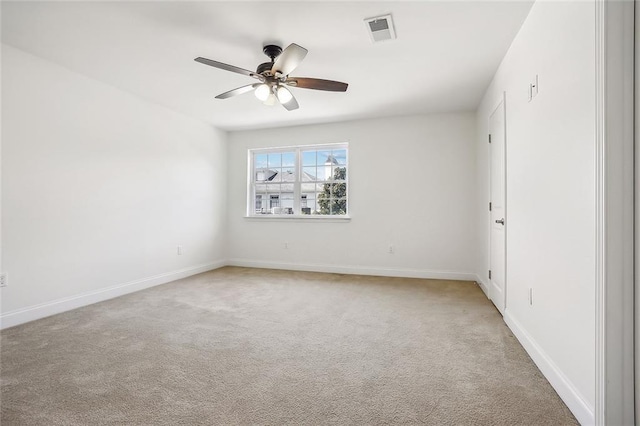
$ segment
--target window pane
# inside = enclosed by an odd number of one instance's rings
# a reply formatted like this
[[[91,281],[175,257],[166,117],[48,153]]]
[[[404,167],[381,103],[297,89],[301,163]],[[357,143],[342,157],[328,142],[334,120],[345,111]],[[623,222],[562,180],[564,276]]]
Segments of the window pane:
[[[332,176],[333,180],[346,180],[346,176],[347,170],[346,172],[346,167],[336,166],[334,166],[332,172]]]
[[[281,209],[280,214],[293,214],[294,202],[294,184],[283,184],[281,186],[280,201],[280,205]]]
[[[300,204],[302,212],[302,214],[314,214],[315,209],[316,211],[316,206],[315,193],[311,193],[309,194],[303,194],[301,200]]]
[[[346,150],[344,149],[340,149],[338,150],[334,150],[333,149],[332,154],[338,165],[342,165],[342,166],[346,165]]]
[[[261,168],[266,168],[267,166],[267,154],[256,154],[254,158],[254,166],[256,169]]]
[[[301,205],[304,206],[312,202],[315,202],[316,196],[316,194],[314,193],[307,193],[301,195]]]
[[[285,167],[291,167],[291,168],[295,166],[295,153],[293,152],[284,152],[286,153],[282,153],[282,166]]]
[[[318,166],[317,171],[317,181],[325,181],[330,179],[331,177],[331,166],[329,165],[327,166]]]
[[[282,169],[281,180],[283,182],[295,182],[295,178],[294,169],[292,168],[284,168]]]
[[[338,183],[334,184],[331,184],[331,198],[345,198],[346,196],[346,183]]]
[[[312,167],[303,167],[303,172],[302,181],[312,181],[316,180],[316,167],[314,166]]]
[[[345,215],[346,213],[346,202],[341,202],[339,205],[337,204],[332,207],[332,215]]]
[[[329,205],[331,212],[330,214],[334,215],[339,214],[346,214],[346,200],[338,200],[332,199]]]
[[[294,201],[291,197],[291,199],[285,198],[281,198],[281,207],[286,208],[292,211],[294,206]]]
[[[256,185],[254,191],[256,198],[259,197],[264,197],[264,193],[265,195],[267,192],[267,186],[265,185]]]
[[[272,153],[268,154],[268,167],[270,168],[277,167],[281,167],[282,163],[281,158],[282,157],[281,153]]]
[[[255,199],[255,209],[257,213],[261,213],[262,211],[262,195],[260,194],[256,194]]]
[[[317,151],[317,160],[316,164],[319,165],[323,165],[330,164],[332,156],[331,155],[331,151],[329,150],[323,150],[321,151]]]
[[[311,209],[312,214],[318,214],[318,207],[317,200],[313,199],[314,200],[308,200],[308,202],[307,207]]]
[[[272,193],[279,194],[280,192],[280,184],[267,184],[266,187],[266,192],[268,193]]]
[[[317,190],[317,185],[314,183],[302,183],[301,186],[301,190],[303,194],[308,193],[315,193]]]
[[[303,150],[302,155],[303,166],[308,166],[315,165],[316,163],[316,151],[304,151]]]
[[[255,178],[256,182],[265,182],[269,181],[275,176],[275,172],[266,168],[256,169]]]
[[[270,176],[269,176],[268,180],[272,182],[281,182],[282,180],[282,169],[278,168],[270,168],[269,171]]]
[[[317,205],[319,213],[319,214],[323,214],[326,215],[330,214],[330,195],[328,191],[326,192],[324,191],[317,194]]]

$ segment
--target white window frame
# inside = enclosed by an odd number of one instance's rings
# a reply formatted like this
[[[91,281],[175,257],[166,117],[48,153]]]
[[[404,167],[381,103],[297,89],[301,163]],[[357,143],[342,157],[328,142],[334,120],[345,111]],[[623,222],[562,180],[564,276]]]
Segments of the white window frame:
[[[323,220],[350,220],[349,211],[349,200],[351,196],[349,184],[350,171],[349,166],[349,145],[348,142],[336,143],[313,145],[306,145],[279,147],[248,149],[247,207],[246,218],[273,219],[300,219]],[[344,181],[347,187],[346,206],[346,214],[340,215],[302,214],[301,205],[301,199],[302,193],[301,189],[303,168],[301,152],[309,150],[335,150],[342,149],[346,150],[345,166],[348,170]],[[255,207],[256,194],[255,193],[255,187],[256,183],[255,178],[254,159],[257,154],[263,154],[278,153],[293,152],[295,156],[294,165],[294,171],[296,178],[293,184],[294,189],[293,200],[293,214],[256,214]],[[262,200],[263,207],[265,203],[265,196]]]

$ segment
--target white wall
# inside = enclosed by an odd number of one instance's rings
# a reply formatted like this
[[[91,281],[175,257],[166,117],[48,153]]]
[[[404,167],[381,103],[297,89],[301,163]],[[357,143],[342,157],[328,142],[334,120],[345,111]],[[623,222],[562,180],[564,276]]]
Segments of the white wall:
[[[474,252],[475,230],[473,206],[475,198],[475,116],[471,113],[450,114],[380,119],[255,131],[234,132],[229,134],[228,226],[230,235],[229,256],[232,264],[311,270],[405,276],[474,279]],[[329,221],[246,218],[247,186],[247,150],[251,148],[330,143],[349,142],[350,221]],[[388,254],[389,243],[395,245],[395,254]],[[283,249],[285,240],[290,248]]]
[[[9,286],[2,289],[3,327],[212,268],[225,259],[226,173],[226,135],[203,123],[142,100],[120,90],[77,74],[11,47],[2,45],[2,264],[9,277]],[[178,257],[176,247],[184,245],[185,254]]]
[[[581,423],[592,424],[595,395],[595,152],[595,9],[593,2],[536,2],[498,70],[477,112],[478,175],[479,247],[477,269],[483,280],[487,281],[489,216],[487,210],[488,194],[488,116],[498,100],[506,90],[507,142],[507,306],[505,319],[516,335]],[[539,74],[539,94],[529,104],[527,96],[528,83]],[[533,306],[528,305],[528,290],[533,288]]]

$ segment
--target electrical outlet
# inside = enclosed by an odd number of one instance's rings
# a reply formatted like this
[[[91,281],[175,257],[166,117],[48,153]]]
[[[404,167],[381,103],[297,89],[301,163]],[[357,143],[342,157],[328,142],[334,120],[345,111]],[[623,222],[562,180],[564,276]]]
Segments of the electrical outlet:
[[[179,245],[177,247],[177,253],[178,255],[182,255],[184,253],[183,246]]]
[[[8,278],[7,273],[1,273],[0,276],[0,287],[6,287],[8,284]]]
[[[283,248],[286,249],[290,248],[289,247],[288,242],[284,242],[283,244]]]
[[[395,252],[395,248],[393,244],[390,244],[388,248],[388,253],[390,254],[394,254]]]

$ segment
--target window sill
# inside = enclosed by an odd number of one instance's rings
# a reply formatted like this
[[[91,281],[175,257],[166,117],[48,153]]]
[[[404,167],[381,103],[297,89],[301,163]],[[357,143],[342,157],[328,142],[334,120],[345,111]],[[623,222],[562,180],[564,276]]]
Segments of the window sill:
[[[253,216],[244,216],[244,219],[250,220],[263,221],[310,221],[333,222],[347,222],[351,220],[351,217],[347,216],[324,216],[302,215],[255,215]]]

